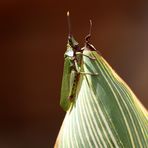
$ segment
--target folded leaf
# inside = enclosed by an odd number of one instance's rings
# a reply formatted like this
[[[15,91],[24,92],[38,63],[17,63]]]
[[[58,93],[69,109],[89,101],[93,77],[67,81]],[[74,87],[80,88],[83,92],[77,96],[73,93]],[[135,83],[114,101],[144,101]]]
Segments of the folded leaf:
[[[73,105],[66,114],[63,124],[56,142],[55,147],[64,148],[88,148],[93,147],[106,148],[110,148],[114,147],[119,148],[123,147],[126,148],[148,148],[148,124],[147,119],[148,115],[146,110],[132,91],[127,85],[117,74],[110,66],[103,57],[99,55],[96,51],[84,50],[83,54],[85,55],[94,57],[97,60],[92,60],[85,56],[83,56],[83,62],[81,67],[85,73],[92,73],[92,75],[86,74],[81,75],[81,82],[78,87],[79,87],[79,91],[77,92],[77,96]],[[98,73],[98,75],[93,75],[93,73]]]

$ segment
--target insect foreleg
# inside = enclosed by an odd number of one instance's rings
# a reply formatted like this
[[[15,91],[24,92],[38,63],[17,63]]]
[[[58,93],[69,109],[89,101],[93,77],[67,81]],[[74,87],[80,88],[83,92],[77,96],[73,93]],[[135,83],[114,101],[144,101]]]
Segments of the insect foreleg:
[[[73,67],[74,65],[74,69],[78,74],[80,72],[80,68],[78,64],[76,59],[75,58],[74,63]]]
[[[75,64],[74,68],[75,66],[74,70],[78,73],[76,74],[81,74],[86,75],[84,74],[88,75],[92,75],[95,76],[99,74],[97,73],[93,73],[85,72],[81,71],[80,67],[78,65],[76,60],[74,60],[74,66]]]

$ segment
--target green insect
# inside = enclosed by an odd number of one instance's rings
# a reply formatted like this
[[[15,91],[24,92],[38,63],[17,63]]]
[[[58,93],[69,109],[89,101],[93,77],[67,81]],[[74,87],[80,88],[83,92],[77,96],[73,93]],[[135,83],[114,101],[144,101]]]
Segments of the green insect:
[[[81,49],[78,44],[74,39],[70,32],[70,24],[69,27],[69,35],[68,39],[67,50],[64,57],[65,57],[63,79],[62,83],[61,96],[60,104],[65,111],[68,111],[63,122],[60,132],[55,145],[56,148],[79,147],[77,148],[85,147],[114,148],[148,148],[148,119],[148,114],[146,109],[142,105],[138,99],[132,91],[128,86],[111,67],[98,51],[90,44],[91,30],[92,25],[90,20],[90,30],[89,34],[85,37],[85,46]]]
[[[83,72],[83,55],[91,60],[96,60],[95,58],[90,56],[86,55],[83,54],[83,51],[88,49],[93,51],[96,50],[89,42],[91,34],[91,28],[92,24],[90,20],[90,31],[88,35],[86,36],[85,41],[86,39],[85,47],[81,48],[80,48],[78,43],[74,38],[71,33],[71,29],[69,16],[69,12],[67,13],[69,28],[69,33],[68,38],[67,49],[64,55],[64,60],[65,58],[64,64],[63,77],[62,81],[61,96],[60,104],[62,108],[66,111],[72,106],[75,100],[78,90],[78,86],[81,82],[81,75],[89,74],[90,75],[98,75],[97,73]]]

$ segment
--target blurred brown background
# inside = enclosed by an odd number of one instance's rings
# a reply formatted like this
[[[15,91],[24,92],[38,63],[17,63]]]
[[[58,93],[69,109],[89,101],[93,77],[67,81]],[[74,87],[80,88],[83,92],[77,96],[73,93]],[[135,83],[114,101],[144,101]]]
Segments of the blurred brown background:
[[[102,54],[118,73],[129,85],[147,108],[148,106],[148,90],[148,31],[148,1],[137,0],[111,1],[103,1],[98,0],[94,1],[77,1],[59,1],[49,0],[35,1],[0,0],[0,47],[1,51],[0,56],[0,82],[1,86],[0,93],[0,148],[42,148],[53,147],[55,140],[64,117],[64,111],[60,108],[59,104],[60,88],[62,76],[63,62],[63,55],[66,49],[67,29],[67,24],[66,11],[69,10],[71,14],[72,30],[75,37],[80,43],[81,46],[83,46],[85,36],[88,32],[89,26],[89,19],[91,18],[93,22],[92,37],[92,42],[95,47],[100,50]]]

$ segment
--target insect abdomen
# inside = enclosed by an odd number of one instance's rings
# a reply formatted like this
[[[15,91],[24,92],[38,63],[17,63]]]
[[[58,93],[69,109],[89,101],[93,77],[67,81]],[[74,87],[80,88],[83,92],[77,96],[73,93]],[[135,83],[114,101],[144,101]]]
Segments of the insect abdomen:
[[[79,79],[80,74],[77,72],[73,70],[72,69],[70,80],[70,90],[68,99],[71,101],[73,101],[75,99],[76,95],[77,87]]]

